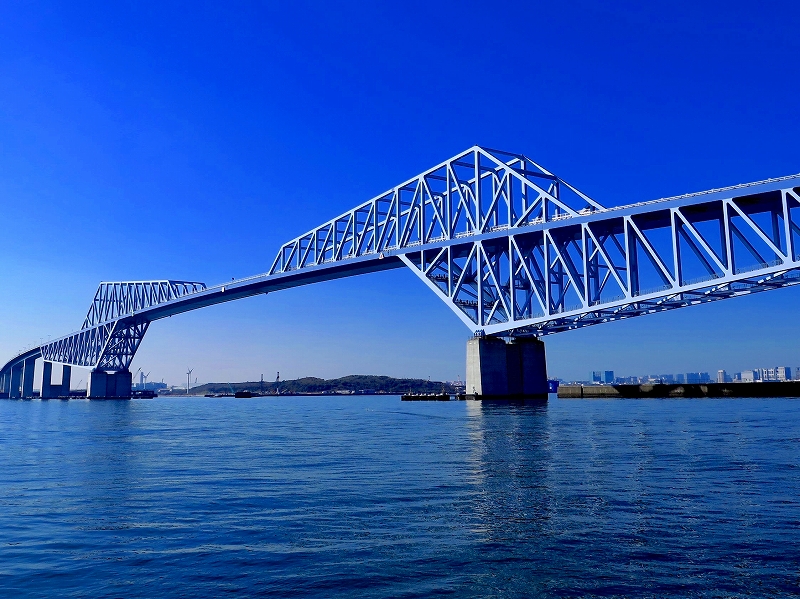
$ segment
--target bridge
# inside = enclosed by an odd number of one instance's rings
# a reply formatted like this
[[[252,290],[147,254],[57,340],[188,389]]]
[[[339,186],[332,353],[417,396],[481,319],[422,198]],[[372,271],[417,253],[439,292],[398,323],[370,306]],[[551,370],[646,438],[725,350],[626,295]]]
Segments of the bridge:
[[[467,345],[467,392],[477,396],[537,394],[547,392],[544,335],[791,286],[800,282],[800,174],[608,208],[525,156],[474,146],[281,246],[267,273],[210,287],[198,282],[165,280],[100,283],[80,330],[19,353],[0,368],[0,397],[32,397],[36,362],[43,361],[41,398],[68,395],[72,367],[89,368],[88,397],[127,397],[131,393],[131,363],[151,323],[187,311],[292,287],[401,267],[409,268],[474,333]],[[62,365],[62,388],[51,383],[52,367]]]

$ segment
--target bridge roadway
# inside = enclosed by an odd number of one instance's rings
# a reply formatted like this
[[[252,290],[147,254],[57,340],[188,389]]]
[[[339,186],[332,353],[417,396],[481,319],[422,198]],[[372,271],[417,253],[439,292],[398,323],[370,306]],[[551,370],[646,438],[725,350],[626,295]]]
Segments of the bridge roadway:
[[[69,390],[49,382],[53,364],[63,364],[62,379],[69,383],[72,367],[89,368],[89,397],[123,397],[131,395],[130,364],[151,322],[194,309],[307,284],[405,266],[411,269],[474,333],[467,346],[467,392],[482,397],[541,394],[546,388],[545,346],[538,338],[552,333],[790,286],[800,282],[800,175],[607,208],[526,157],[475,146],[281,246],[267,273],[210,287],[197,282],[167,280],[101,283],[80,330],[18,354],[0,368],[0,397],[32,397],[35,365],[43,357],[42,397],[66,396]]]

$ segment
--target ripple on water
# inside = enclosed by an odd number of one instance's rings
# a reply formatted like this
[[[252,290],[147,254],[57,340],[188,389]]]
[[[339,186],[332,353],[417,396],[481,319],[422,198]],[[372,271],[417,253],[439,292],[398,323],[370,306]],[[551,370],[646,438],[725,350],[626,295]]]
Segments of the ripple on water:
[[[800,420],[797,400],[552,400],[545,404],[442,402],[402,404],[396,396],[317,398],[174,398],[121,402],[0,402],[0,595],[20,597],[140,597],[271,596],[426,597],[436,594],[497,597],[786,597],[800,594],[800,492]]]

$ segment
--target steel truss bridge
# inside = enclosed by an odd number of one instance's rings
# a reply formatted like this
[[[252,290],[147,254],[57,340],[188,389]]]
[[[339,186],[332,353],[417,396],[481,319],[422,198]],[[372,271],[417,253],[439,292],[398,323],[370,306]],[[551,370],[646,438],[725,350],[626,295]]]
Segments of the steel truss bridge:
[[[267,273],[210,287],[198,282],[174,281],[101,282],[80,330],[20,353],[0,368],[0,390],[8,397],[31,395],[35,359],[109,372],[127,372],[150,324],[155,320],[215,304],[317,282],[406,266],[427,285],[477,335],[513,337],[539,336],[780,288],[800,283],[800,175],[791,176],[608,208],[525,156],[474,146],[281,246]]]

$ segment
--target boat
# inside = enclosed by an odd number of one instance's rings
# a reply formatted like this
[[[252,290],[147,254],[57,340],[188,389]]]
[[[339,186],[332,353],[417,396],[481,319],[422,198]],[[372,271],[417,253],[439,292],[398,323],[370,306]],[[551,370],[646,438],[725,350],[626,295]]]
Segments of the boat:
[[[409,393],[401,395],[401,401],[451,401],[451,395],[448,393],[440,393],[418,394],[414,394]]]

